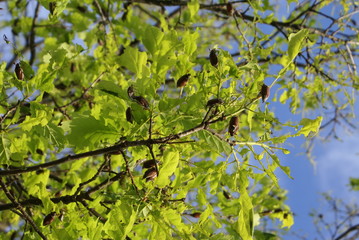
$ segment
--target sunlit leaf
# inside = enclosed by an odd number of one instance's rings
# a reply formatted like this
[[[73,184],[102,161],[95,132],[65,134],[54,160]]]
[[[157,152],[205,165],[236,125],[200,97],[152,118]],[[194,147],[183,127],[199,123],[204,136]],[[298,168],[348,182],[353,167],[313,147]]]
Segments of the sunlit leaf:
[[[165,150],[162,161],[163,163],[159,170],[159,175],[156,181],[157,186],[161,188],[162,188],[169,184],[170,180],[169,178],[175,171],[178,165],[179,161],[179,154],[177,151],[173,150],[169,151],[170,150],[166,151]]]
[[[302,134],[307,137],[310,133],[316,134],[318,131],[322,121],[323,117],[320,116],[315,119],[311,119],[305,118],[301,120],[299,124],[303,126],[298,132],[297,135]]]
[[[292,60],[297,56],[304,44],[304,40],[308,34],[309,31],[307,29],[303,29],[295,33],[293,33],[289,35],[288,40],[289,38],[288,49],[288,56],[290,60]]]

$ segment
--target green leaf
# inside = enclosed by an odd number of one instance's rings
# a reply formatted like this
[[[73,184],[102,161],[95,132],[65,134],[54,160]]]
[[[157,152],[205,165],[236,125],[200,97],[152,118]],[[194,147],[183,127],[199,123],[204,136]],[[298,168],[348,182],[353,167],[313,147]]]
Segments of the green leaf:
[[[89,239],[101,239],[101,234],[103,226],[102,223],[99,222],[99,218],[95,219],[91,218],[86,223],[87,228],[88,232],[88,235]]]
[[[49,72],[49,71],[44,69],[44,65],[41,65],[38,73],[35,77],[34,80],[36,88],[44,92],[49,92],[54,88],[54,84],[53,83],[57,76],[57,71],[55,71]]]
[[[240,236],[244,239],[248,239],[248,240],[252,239],[254,228],[253,211],[253,207],[252,202],[250,196],[249,196],[246,188],[248,187],[249,183],[248,176],[248,172],[244,170],[242,170],[238,173],[239,181],[240,190],[239,188],[240,197],[240,208],[238,216],[238,219],[235,225],[235,229]]]
[[[81,148],[88,146],[92,146],[96,143],[98,144],[102,141],[108,140],[111,141],[116,141],[119,137],[118,132],[111,126],[107,126],[102,119],[98,120],[91,116],[86,116],[77,115],[70,123],[70,134],[66,135],[71,145]]]
[[[7,136],[3,133],[1,134],[0,145],[0,163],[5,164],[6,164],[8,160],[10,160],[11,153],[10,148],[11,143]]]
[[[47,107],[46,106],[36,102],[31,102],[30,108],[31,110],[31,116],[26,116],[25,120],[20,124],[18,125],[25,131],[30,131],[34,126],[39,125],[43,126],[47,125],[47,124],[51,118],[52,111]]]
[[[278,157],[274,154],[272,154],[267,151],[267,152],[271,157],[273,160],[280,168],[289,178],[293,179],[293,178],[290,173],[290,168],[285,166],[283,166],[281,165]]]
[[[300,121],[301,122],[298,124],[303,126],[298,132],[296,135],[298,136],[301,134],[303,134],[306,138],[311,132],[314,134],[316,134],[319,130],[319,128],[321,124],[323,118],[324,117],[320,116],[315,119],[311,119],[305,118]]]
[[[273,212],[272,217],[278,218],[282,223],[282,224],[281,228],[285,228],[285,227],[289,228],[294,224],[294,220],[293,216],[290,212],[286,211],[280,211],[282,212],[274,213]]]
[[[67,5],[69,1],[70,0],[55,0],[57,1],[49,0],[40,0],[41,5],[43,6],[50,11],[49,4],[51,2],[57,3],[56,4],[54,10],[53,15],[49,14],[49,18],[52,23],[53,21],[53,23],[58,21],[58,19],[63,11],[65,10]]]
[[[252,129],[252,125],[253,125],[252,121],[254,114],[254,110],[258,107],[254,104],[252,104],[249,108],[248,112],[247,113],[247,117],[248,125],[250,130]]]
[[[164,210],[164,208],[161,212],[161,214],[162,218],[169,222],[171,225],[176,226],[176,228],[180,231],[181,231],[186,227],[182,220],[181,216],[173,209],[168,209]]]
[[[145,38],[142,39],[143,43],[148,50],[152,55],[155,55],[157,51],[161,48],[161,42],[164,36],[164,34],[159,28],[148,25],[145,31]]]
[[[254,233],[255,239],[262,240],[277,240],[278,238],[277,236],[271,233],[264,232],[257,230],[256,229]]]
[[[90,19],[86,16],[82,16],[84,15],[76,12],[70,15],[70,21],[72,22],[73,26],[73,30],[79,32],[84,31],[88,29],[88,25],[91,24],[90,21]]]
[[[2,86],[4,81],[7,78],[5,77],[9,77],[11,76],[10,73],[9,74],[6,70],[6,62],[4,62],[0,64],[0,86]]]
[[[285,104],[289,97],[288,91],[287,90],[283,91],[283,92],[280,97],[279,100],[280,103]]]
[[[146,52],[140,52],[137,48],[127,47],[124,52],[120,57],[119,59],[119,63],[123,66],[127,68],[131,71],[137,75],[137,78],[140,78],[148,76],[149,72],[149,70],[146,65],[147,61],[147,56]]]
[[[115,239],[122,239],[123,235],[122,232],[123,226],[120,221],[122,219],[118,216],[122,216],[121,210],[117,207],[116,208],[112,208],[110,212],[107,214],[108,218],[107,216],[108,219],[104,225],[103,230],[104,231],[110,236]]]
[[[97,89],[107,94],[126,100],[128,99],[127,92],[125,91],[116,84],[113,82],[104,80],[99,82],[95,89]]]
[[[350,181],[350,185],[351,189],[355,191],[359,191],[359,178],[352,178],[351,176]]]
[[[196,17],[198,13],[200,6],[198,0],[192,0],[187,4],[190,15],[191,20],[194,20]]]
[[[216,136],[215,136],[207,131],[204,130],[197,133],[198,137],[205,140],[205,142],[219,154],[220,154],[224,153],[228,155],[229,154],[232,152],[232,149],[229,143],[225,141],[222,140]]]
[[[137,212],[133,211],[133,210],[131,207],[132,213],[131,211],[131,215],[128,219],[127,225],[125,226],[123,235],[121,239],[123,240],[126,239],[127,236],[131,231],[133,227],[137,217]]]
[[[179,152],[174,149],[166,149],[163,156],[162,161],[163,163],[159,170],[159,175],[156,181],[156,183],[160,189],[164,187],[170,183],[170,179],[169,178],[175,171],[178,165],[179,161]]]
[[[61,65],[64,61],[66,58],[67,53],[68,53],[67,49],[64,48],[65,44],[63,44],[59,46],[61,47],[51,52],[51,58],[50,65],[54,70],[56,66],[57,68],[57,65]]]
[[[26,79],[30,79],[34,77],[34,72],[30,65],[28,63],[24,61],[20,61],[20,65],[24,73]]]
[[[60,149],[64,148],[66,140],[65,138],[63,129],[52,123],[49,123],[49,124],[45,126],[46,130],[46,135],[50,137],[49,138],[52,144],[53,144]]]
[[[53,234],[52,232],[52,237],[54,237],[54,239],[72,240],[73,238],[68,232],[67,230],[63,228],[59,229],[53,228],[52,230]]]
[[[194,33],[189,32],[185,32],[182,36],[181,42],[184,44],[184,50],[187,55],[191,56],[197,49],[197,40],[200,36],[198,32],[192,32]]]
[[[29,187],[27,190],[30,195],[36,196],[40,198],[47,197],[49,193],[46,188],[47,183],[49,178],[50,172],[49,170],[45,169],[46,170],[41,170],[41,172],[35,172],[25,173],[26,177],[24,179],[24,184]]]
[[[304,44],[304,40],[308,34],[309,32],[310,31],[306,29],[302,29],[296,33],[293,33],[289,35],[288,52],[288,56],[290,61],[294,61],[292,60],[297,56],[301,49]]]

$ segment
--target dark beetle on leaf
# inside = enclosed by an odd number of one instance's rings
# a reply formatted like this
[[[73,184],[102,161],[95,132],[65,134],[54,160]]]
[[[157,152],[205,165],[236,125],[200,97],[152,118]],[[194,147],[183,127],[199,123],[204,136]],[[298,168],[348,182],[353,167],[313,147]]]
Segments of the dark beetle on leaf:
[[[217,51],[216,49],[212,49],[210,52],[209,59],[210,57],[210,62],[212,66],[216,67],[218,66],[218,62]]]
[[[19,80],[23,80],[24,78],[24,74],[23,70],[20,65],[20,63],[17,63],[15,67],[15,71],[16,75]]]
[[[133,116],[131,110],[131,109],[129,106],[126,111],[126,120],[131,123],[133,123]]]
[[[56,216],[56,212],[52,212],[46,216],[43,221],[43,225],[45,226],[51,224],[54,220]]]
[[[156,169],[152,168],[148,169],[144,174],[143,179],[146,179],[146,182],[151,181],[152,181],[157,177],[157,173]]]
[[[144,109],[149,110],[149,105],[148,101],[143,97],[141,96],[133,96],[133,99],[144,108]]]
[[[186,74],[180,77],[177,82],[177,87],[182,87],[186,86],[187,83],[190,78],[191,74],[187,73],[189,74]]]
[[[142,163],[142,167],[145,168],[154,168],[156,163],[156,160],[152,159],[150,160],[148,160]]]
[[[225,198],[229,200],[233,198],[231,196],[227,191],[223,190],[223,194]]]
[[[261,88],[260,94],[258,95],[262,98],[262,102],[265,102],[267,100],[270,95],[270,87],[265,84],[263,84]]]
[[[200,218],[201,214],[200,212],[196,212],[189,215],[195,218]]]
[[[217,99],[212,99],[208,101],[206,107],[211,107],[219,104],[223,104],[224,103],[222,99],[216,98]]]
[[[228,131],[230,135],[230,136],[234,136],[237,131],[239,127],[239,118],[237,116],[233,116],[230,120],[229,124]]]
[[[227,13],[230,17],[231,16],[234,14],[234,10],[232,4],[231,3],[227,3],[226,7],[227,11]]]

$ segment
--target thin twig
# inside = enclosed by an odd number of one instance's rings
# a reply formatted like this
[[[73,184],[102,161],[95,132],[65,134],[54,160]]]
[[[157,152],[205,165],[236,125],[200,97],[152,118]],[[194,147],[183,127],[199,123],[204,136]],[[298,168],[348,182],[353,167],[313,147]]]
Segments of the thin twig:
[[[78,201],[91,213],[95,216],[103,223],[104,223],[108,220],[104,217],[94,209],[89,207],[87,203],[83,200]]]
[[[96,8],[97,8],[99,12],[103,22],[107,22],[106,19],[106,17],[103,11],[101,6],[97,0],[94,1],[94,2],[96,6]]]
[[[5,69],[8,70],[13,66],[13,64],[18,57],[16,54],[14,54],[11,60],[8,61]],[[24,48],[19,51],[18,52],[22,54],[25,54],[29,49],[30,51],[30,46],[28,45],[27,44]],[[39,41],[34,44],[33,45],[35,49],[37,47],[43,43],[44,43],[44,40],[41,40]]]
[[[101,78],[105,73],[106,72],[102,72],[92,83],[89,87],[85,89],[81,95],[81,96],[62,106],[57,107],[56,109],[59,109],[64,108],[73,104],[84,98],[84,97],[90,89],[92,89],[101,79]]]
[[[345,44],[347,51],[349,55],[351,61],[351,65],[353,69],[354,75],[357,75],[357,70],[354,58],[353,57],[352,52],[348,44]],[[349,69],[351,69],[350,67]]]
[[[7,112],[1,117],[0,118],[0,125],[2,124],[5,119],[6,119],[8,115],[17,109],[21,102],[19,101],[16,105],[7,110]]]
[[[90,195],[107,187],[113,183],[120,180],[122,178],[123,178],[126,173],[125,172],[121,172],[116,174],[117,175],[109,179],[107,179],[95,186],[90,189],[89,190],[78,195],[67,195],[59,197],[55,197],[50,199],[53,203],[57,203],[62,202],[65,204],[73,203],[82,201],[83,200],[94,200],[92,199],[91,199]],[[22,206],[26,206],[41,205],[43,204],[41,200],[37,198],[31,198],[26,200],[25,200],[18,203]],[[19,205],[13,202],[9,203],[0,205],[0,211],[9,210],[15,208]]]
[[[93,177],[86,181],[79,184],[79,186],[76,191],[74,195],[76,195],[80,192],[83,187],[93,181],[99,176],[103,169],[109,161],[110,156],[109,154],[105,154],[104,157],[105,161],[103,162],[98,170]]]
[[[343,238],[351,232],[357,230],[359,231],[359,224],[352,226],[349,228],[344,232],[336,238],[335,239],[335,240],[339,240]]]
[[[126,156],[124,152],[121,150],[120,152],[122,155],[124,159],[126,166],[126,170],[129,175],[133,186],[134,186],[135,190],[139,196],[141,196],[137,186],[136,185],[134,181],[134,178],[131,171],[129,167],[129,164]]]
[[[116,176],[113,177],[107,180],[105,180],[99,184],[87,191],[84,195],[84,196],[88,195],[88,196],[94,193],[107,187],[113,183],[119,180],[124,177],[125,173],[126,172],[119,172],[121,173],[117,173]],[[81,195],[82,194],[78,195],[81,196]],[[82,198],[85,199],[84,197]]]
[[[152,123],[153,119],[152,110],[150,114],[150,117],[149,121],[150,119],[149,126],[149,140],[152,139]]]
[[[54,105],[55,103],[55,108],[59,110],[66,118],[70,120],[71,118],[66,112],[66,111],[61,108],[63,107],[60,107],[56,101],[56,99],[52,96],[50,97],[52,98]]]
[[[6,176],[28,172],[36,171],[40,169],[48,168],[62,164],[68,162],[75,160],[80,159],[87,157],[95,156],[108,153],[112,153],[120,151],[126,148],[138,146],[146,146],[151,145],[164,144],[187,136],[197,132],[205,128],[206,123],[202,123],[192,128],[176,134],[172,134],[168,136],[160,138],[154,139],[141,140],[131,141],[124,141],[115,145],[109,147],[103,148],[96,150],[68,156],[49,162],[28,167],[24,167],[15,169],[5,170],[0,170],[0,176]],[[225,119],[225,116],[209,122],[210,123],[218,122]],[[231,117],[231,114],[227,115]]]
[[[32,65],[35,59],[36,55],[36,50],[34,42],[35,40],[35,28],[36,18],[37,20],[40,4],[39,0],[34,11],[34,16],[32,21],[32,25],[30,30],[29,43],[30,53],[30,57],[29,64]]]
[[[30,216],[27,213],[24,209],[17,201],[7,188],[6,185],[0,177],[0,184],[5,194],[8,198],[16,207],[21,213],[23,218],[28,222],[30,223],[30,224],[33,228],[40,236],[42,239],[47,240],[46,236],[45,236],[37,226]]]
[[[94,2],[101,16],[102,20],[104,23],[108,23],[110,26],[114,40],[116,44],[117,46],[118,44],[118,43],[114,28],[111,21],[110,21],[109,17],[107,13],[105,14],[101,6],[98,1],[99,0],[95,0]],[[109,3],[110,5],[110,2]]]
[[[242,16],[240,12],[236,11],[234,15],[233,13],[233,17],[234,17],[237,29],[242,37],[246,43],[251,60],[253,58],[252,51],[251,43],[248,40],[242,32],[239,25],[236,15],[237,13],[241,18]]]
[[[152,145],[148,145],[149,150],[152,158],[154,160],[156,172],[157,174],[158,177],[159,175],[159,170],[157,162],[155,155],[153,151]]]

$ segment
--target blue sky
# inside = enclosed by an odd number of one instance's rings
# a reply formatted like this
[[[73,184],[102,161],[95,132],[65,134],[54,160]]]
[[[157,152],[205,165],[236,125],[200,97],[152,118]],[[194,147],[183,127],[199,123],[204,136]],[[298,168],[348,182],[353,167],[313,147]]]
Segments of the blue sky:
[[[326,136],[325,131],[319,134],[318,139],[315,143],[312,153],[315,161],[315,166],[311,164],[305,153],[305,138],[299,138],[289,139],[285,147],[292,152],[288,155],[281,155],[282,164],[290,167],[294,180],[289,179],[286,175],[278,171],[281,186],[288,191],[288,199],[287,203],[291,208],[295,215],[295,223],[291,230],[308,239],[312,239],[317,236],[313,220],[308,214],[314,210],[322,212],[324,216],[332,216],[327,210],[324,199],[320,193],[330,193],[333,197],[342,199],[349,203],[359,203],[359,192],[350,191],[348,186],[349,182],[349,177],[359,177],[359,129],[348,132],[346,128],[338,128],[337,132],[342,141],[332,139],[328,142],[319,141],[320,137]],[[276,114],[282,122],[291,121],[298,122],[303,115],[293,115],[289,113],[287,104],[283,105],[277,102],[273,102],[267,107]],[[276,13],[279,19],[286,15],[297,5],[293,2],[289,7],[286,0],[273,0],[277,5],[277,9]],[[339,16],[341,8],[330,6],[325,8],[328,15]],[[357,117],[353,120],[354,125],[359,126],[359,118]],[[322,18],[320,24],[325,26],[329,22]],[[283,239],[294,239],[293,235],[283,236]],[[359,22],[359,13],[352,18]],[[277,92],[274,87],[273,93]],[[323,122],[329,120],[324,118]],[[357,109],[356,117],[359,113]]]
[[[295,224],[292,228],[293,231],[306,236],[315,236],[315,229],[313,224],[313,220],[308,214],[314,210],[321,212],[326,216],[333,214],[327,212],[325,202],[321,194],[324,192],[331,194],[333,197],[342,199],[349,203],[357,203],[359,199],[359,192],[350,191],[347,186],[349,182],[349,177],[358,177],[359,169],[359,151],[358,147],[359,141],[359,132],[358,130],[350,135],[343,130],[339,133],[343,139],[343,142],[335,140],[324,143],[317,141],[313,151],[317,165],[315,169],[305,156],[301,154],[305,149],[301,146],[305,141],[293,140],[294,147],[290,155],[286,155],[282,157],[283,164],[290,166],[294,180],[289,179],[284,174],[280,174],[280,185],[284,188],[288,190],[288,199],[287,203],[295,214]],[[293,239],[291,236],[283,239]]]

